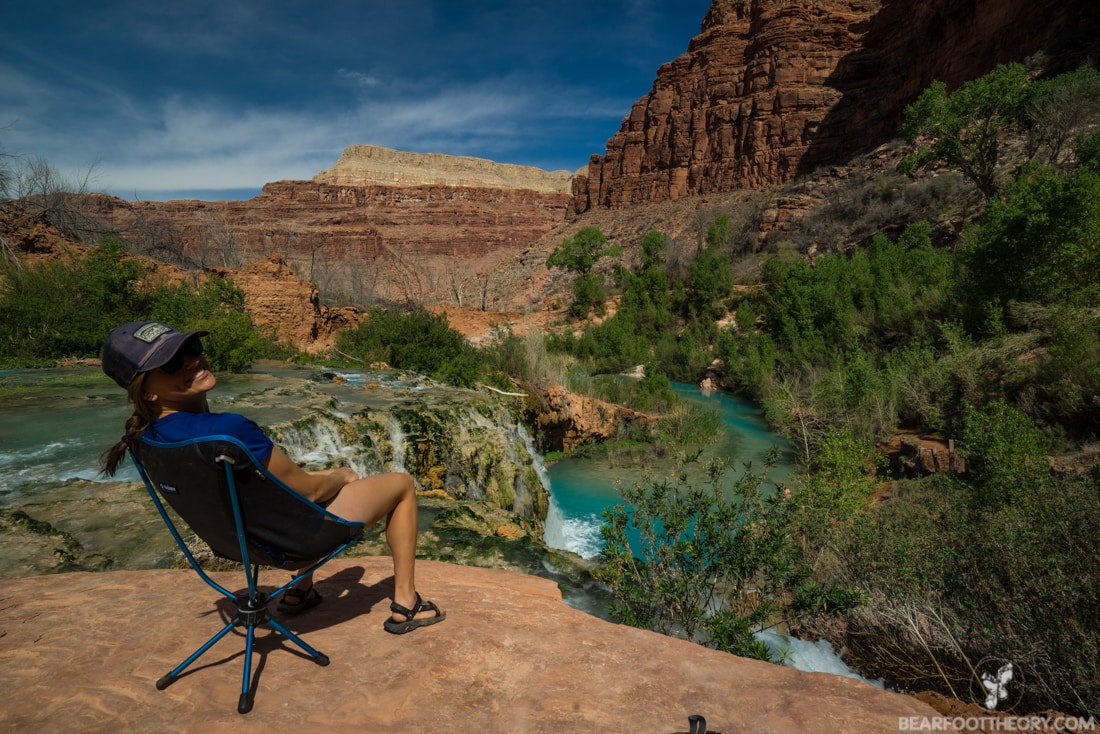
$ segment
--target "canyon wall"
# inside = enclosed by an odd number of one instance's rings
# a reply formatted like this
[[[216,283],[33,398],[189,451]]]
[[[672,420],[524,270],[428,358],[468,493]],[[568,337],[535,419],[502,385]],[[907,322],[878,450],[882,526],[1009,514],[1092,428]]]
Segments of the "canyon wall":
[[[260,195],[248,201],[206,201],[128,202],[112,197],[99,197],[94,204],[96,216],[110,224],[136,251],[186,267],[240,267],[272,254],[284,259],[302,277],[315,282],[325,296],[381,305],[438,304],[493,309],[513,300],[516,285],[503,281],[503,264],[571,216],[572,198],[569,187],[572,174],[498,164],[478,159],[404,153],[367,146],[351,146],[333,168],[318,174],[313,181],[283,181],[266,184]]]
[[[346,149],[333,167],[314,176],[313,182],[339,186],[384,185],[401,187],[418,186],[447,186],[496,189],[521,189],[544,193],[569,193],[573,174],[568,171],[547,172],[536,167],[497,163],[489,160],[465,156],[409,153],[371,145],[352,145]]]
[[[402,152],[366,145],[350,145],[334,166],[309,180],[268,183],[260,196],[248,201],[127,202],[103,196],[97,210],[136,251],[186,267],[241,267],[269,255],[279,255],[300,276],[316,283],[324,299],[389,306],[412,304],[498,312],[543,310],[569,289],[566,277],[545,269],[546,255],[581,226],[592,225],[630,245],[652,228],[676,236],[698,226],[704,212],[689,205],[693,198],[770,187],[840,164],[895,137],[904,106],[937,78],[953,87],[991,70],[997,63],[1022,60],[1037,52],[1047,69],[1077,64],[1100,51],[1100,7],[1095,0],[715,0],[684,54],[659,68],[652,90],[634,106],[602,153],[576,174],[502,164],[475,158]],[[658,211],[661,205],[682,204],[676,211]]]
[[[591,157],[586,175],[574,180],[575,207],[579,213],[597,207],[613,208],[782,183],[820,167],[841,163],[894,137],[905,106],[935,79],[946,82],[950,89],[991,70],[999,63],[1021,60],[1043,49],[1047,65],[1081,63],[1095,47],[1100,6],[1089,0],[715,0],[685,54],[661,67],[650,93],[636,103],[602,154]]]

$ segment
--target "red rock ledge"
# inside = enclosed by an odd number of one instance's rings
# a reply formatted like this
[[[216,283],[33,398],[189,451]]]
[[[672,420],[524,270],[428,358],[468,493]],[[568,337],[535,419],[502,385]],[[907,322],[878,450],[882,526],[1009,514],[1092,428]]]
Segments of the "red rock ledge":
[[[321,668],[284,645],[274,633],[260,633],[253,670],[259,681],[253,712],[236,714],[244,643],[240,635],[229,634],[163,693],[153,683],[221,626],[226,605],[189,571],[168,570],[70,574],[6,580],[0,590],[0,732],[214,732],[328,731],[428,733],[543,732],[554,734],[599,731],[666,734],[686,730],[689,714],[704,714],[709,729],[724,732],[854,732],[898,732],[900,717],[934,717],[937,712],[917,700],[839,676],[807,673],[725,654],[657,634],[608,623],[566,606],[553,582],[516,573],[428,562],[418,563],[418,585],[449,612],[444,623],[399,637],[383,632],[392,582],[389,558],[339,559],[317,576],[326,602],[302,617],[290,617],[288,626],[331,657],[331,665]],[[212,574],[228,588],[238,588],[237,574]]]

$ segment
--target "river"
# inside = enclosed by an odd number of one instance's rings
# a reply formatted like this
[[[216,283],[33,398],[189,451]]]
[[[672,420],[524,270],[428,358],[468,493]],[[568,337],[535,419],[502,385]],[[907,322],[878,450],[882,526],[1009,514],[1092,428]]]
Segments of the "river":
[[[647,472],[657,475],[673,471],[677,468],[671,459],[659,464],[616,466],[606,459],[567,458],[553,464],[547,471],[551,492],[551,505],[546,524],[547,543],[588,557],[596,556],[602,548],[600,537],[600,512],[620,502],[619,485],[642,481]],[[757,472],[762,469],[765,456],[771,448],[779,449],[779,462],[769,474],[767,485],[780,484],[794,472],[792,449],[788,442],[768,429],[758,408],[729,394],[718,392],[704,393],[694,386],[674,383],[673,388],[680,397],[718,414],[723,432],[714,442],[704,447],[693,465],[702,468],[711,458],[724,458],[730,462],[726,483],[731,485],[748,461]]]

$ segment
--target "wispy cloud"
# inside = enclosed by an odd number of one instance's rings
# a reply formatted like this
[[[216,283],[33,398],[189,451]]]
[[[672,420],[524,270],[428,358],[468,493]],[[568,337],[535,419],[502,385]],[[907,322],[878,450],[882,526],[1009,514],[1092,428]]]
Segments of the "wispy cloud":
[[[647,90],[657,67],[684,50],[710,0],[566,0],[554,5],[508,0],[477,6],[433,0],[335,0],[311,6],[253,0],[196,0],[185,3],[148,3],[143,0],[106,0],[37,11],[16,6],[0,30],[0,145],[8,151],[42,156],[61,170],[79,170],[98,160],[98,179],[121,196],[167,190],[257,188],[270,180],[307,178],[332,165],[346,146],[362,142],[418,152],[443,152],[546,167],[578,168],[614,133],[633,102]],[[687,32],[670,29],[670,19],[678,19]]]

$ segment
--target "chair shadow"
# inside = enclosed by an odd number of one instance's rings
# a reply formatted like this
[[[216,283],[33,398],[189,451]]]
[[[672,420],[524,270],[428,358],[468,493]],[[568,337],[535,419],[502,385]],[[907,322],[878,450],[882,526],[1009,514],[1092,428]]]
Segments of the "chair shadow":
[[[277,602],[269,604],[269,614],[295,635],[301,635],[306,643],[312,645],[305,635],[312,632],[345,623],[370,613],[377,604],[392,599],[394,579],[392,575],[371,585],[361,584],[366,569],[360,566],[351,566],[316,582],[316,587],[325,599],[322,603],[297,616],[278,611]],[[282,650],[308,661],[315,660],[296,644],[271,627],[263,624],[257,626],[253,647],[252,675],[249,684],[249,697],[254,700],[259,690],[261,677],[271,653]],[[238,639],[239,649],[218,659],[205,662],[200,658],[178,676],[178,681],[204,670],[225,665],[237,660],[244,664],[246,628],[238,626],[233,628],[225,637]],[[238,609],[235,600],[222,596],[214,602],[214,608],[197,615],[201,618],[217,615],[223,628],[237,616]],[[279,587],[263,583],[263,572],[260,587],[267,594]],[[268,574],[280,572],[267,570]]]

